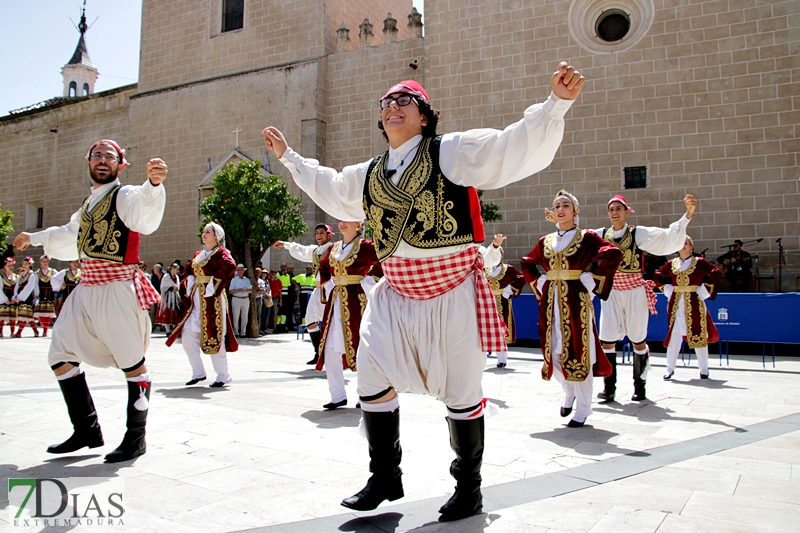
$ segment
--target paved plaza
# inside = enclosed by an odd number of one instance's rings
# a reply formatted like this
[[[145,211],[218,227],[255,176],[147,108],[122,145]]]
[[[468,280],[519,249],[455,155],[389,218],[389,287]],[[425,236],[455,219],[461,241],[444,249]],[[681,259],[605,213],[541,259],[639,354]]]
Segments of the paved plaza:
[[[760,357],[732,357],[728,367],[712,356],[711,380],[700,380],[694,358],[689,367],[678,366],[673,382],[664,382],[664,354],[655,354],[648,382],[648,402],[632,403],[631,365],[621,365],[617,403],[596,403],[585,428],[569,429],[558,413],[562,395],[560,385],[540,379],[541,353],[535,349],[512,349],[508,369],[496,369],[496,359],[487,359],[483,392],[499,412],[486,420],[486,448],[483,471],[484,514],[455,523],[437,523],[437,510],[452,493],[454,482],[448,471],[451,459],[444,405],[427,396],[400,395],[405,498],[362,514],[340,507],[339,501],[359,490],[368,478],[367,442],[359,435],[355,374],[346,373],[349,407],[326,413],[320,406],[329,400],[325,376],[305,364],[312,354],[310,342],[291,333],[243,340],[239,352],[229,355],[233,384],[220,390],[206,387],[214,380],[209,359],[205,361],[209,379],[204,386],[184,387],[191,370],[180,345],[166,349],[164,333],[154,335],[147,360],[154,383],[147,432],[148,453],[131,463],[103,464],[103,455],[118,446],[124,434],[126,389],[120,371],[85,367],[107,445],[62,457],[45,453],[47,445],[64,440],[72,433],[63,399],[46,361],[49,339],[33,338],[29,328],[22,339],[0,338],[0,531],[22,531],[8,522],[8,477],[121,477],[124,481],[125,527],[114,529],[141,532],[220,532],[250,530],[262,532],[519,532],[542,533],[582,532],[735,533],[798,532],[800,521],[800,358],[780,358],[764,371]]]

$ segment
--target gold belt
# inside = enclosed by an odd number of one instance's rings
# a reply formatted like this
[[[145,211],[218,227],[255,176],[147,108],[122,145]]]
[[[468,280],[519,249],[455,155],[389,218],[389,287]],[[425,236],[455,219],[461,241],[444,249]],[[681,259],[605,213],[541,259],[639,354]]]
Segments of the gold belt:
[[[547,273],[547,279],[552,281],[555,280],[560,280],[564,281],[569,280],[579,280],[580,276],[583,272],[580,270],[549,270]]]
[[[332,278],[336,286],[351,285],[355,285],[360,283],[366,276],[352,275],[342,275],[340,276],[333,276]]]
[[[688,286],[674,286],[674,292],[678,293],[689,292],[696,292],[698,285],[690,285]]]
[[[211,280],[212,276],[206,276],[203,275],[199,276],[195,276],[196,280],[196,283],[207,283]]]
[[[504,289],[492,289],[492,293],[496,296],[502,295]]]

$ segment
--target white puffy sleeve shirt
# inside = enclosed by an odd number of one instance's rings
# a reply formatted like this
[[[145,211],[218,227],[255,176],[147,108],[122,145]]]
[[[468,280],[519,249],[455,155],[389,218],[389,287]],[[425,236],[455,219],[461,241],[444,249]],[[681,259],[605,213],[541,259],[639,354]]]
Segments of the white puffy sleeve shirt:
[[[484,189],[496,189],[521,180],[543,170],[552,162],[563,136],[565,115],[573,101],[560,99],[551,93],[546,102],[529,106],[521,120],[501,130],[491,129],[478,129],[444,135],[440,145],[440,167],[449,180],[458,185]],[[362,205],[363,190],[370,161],[346,167],[340,172],[320,165],[318,160],[303,158],[289,147],[280,160],[292,174],[299,187],[310,196],[315,203],[332,216],[340,220],[359,221],[366,218]],[[398,169],[391,178],[396,184],[413,159],[422,136],[417,135],[399,147],[389,149],[387,168]],[[428,250],[420,250],[402,241],[394,255],[402,257],[431,257],[461,251],[465,246]]]
[[[131,230],[147,236],[157,230],[161,222],[166,202],[166,193],[163,185],[153,186],[148,179],[142,186],[122,186],[117,196],[117,211],[122,222]],[[43,246],[45,253],[56,259],[67,261],[80,259],[77,247],[77,237],[80,226],[80,209],[72,215],[67,225],[51,227],[30,235],[31,244]],[[118,179],[111,183],[92,189],[89,205],[90,209],[120,183]]]

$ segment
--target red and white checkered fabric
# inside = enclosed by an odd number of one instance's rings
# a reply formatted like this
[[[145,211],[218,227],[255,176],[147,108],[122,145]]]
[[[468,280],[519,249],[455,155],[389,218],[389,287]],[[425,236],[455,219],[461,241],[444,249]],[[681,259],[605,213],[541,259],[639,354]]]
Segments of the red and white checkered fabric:
[[[144,273],[139,270],[136,265],[113,263],[107,261],[91,259],[82,259],[81,264],[81,284],[87,286],[100,286],[115,282],[133,280],[136,294],[140,307],[144,310],[149,309],[152,305],[160,300],[160,296]]]
[[[654,289],[656,285],[652,280],[644,280],[641,273],[617,273],[614,275],[612,289],[621,291],[632,290],[641,287],[645,287],[646,294],[648,302],[648,307],[650,314],[656,315],[656,302],[657,298]]]
[[[383,272],[390,286],[402,296],[415,300],[428,300],[442,295],[457,287],[471,275],[475,276],[476,290],[476,305],[478,321],[478,330],[483,352],[498,352],[507,350],[505,339],[507,335],[507,329],[497,310],[495,298],[491,291],[489,284],[483,272],[483,258],[479,253],[477,247],[470,247],[462,252],[439,257],[418,259],[391,257],[382,263]]]

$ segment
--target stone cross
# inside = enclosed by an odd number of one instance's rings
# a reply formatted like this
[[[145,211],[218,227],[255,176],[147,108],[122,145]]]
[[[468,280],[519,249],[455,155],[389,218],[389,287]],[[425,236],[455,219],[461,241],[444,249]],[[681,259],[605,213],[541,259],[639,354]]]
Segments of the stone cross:
[[[237,127],[232,133],[234,133],[236,137],[235,144],[235,149],[239,149],[239,133],[244,131]]]

